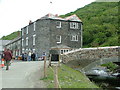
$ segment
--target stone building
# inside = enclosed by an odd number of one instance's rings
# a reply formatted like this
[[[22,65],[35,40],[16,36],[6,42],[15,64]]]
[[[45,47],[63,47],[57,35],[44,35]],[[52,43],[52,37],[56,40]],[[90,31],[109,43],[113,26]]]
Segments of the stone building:
[[[82,21],[75,15],[70,16],[66,18],[61,18],[57,15],[48,14],[33,22],[30,21],[29,25],[25,26],[26,27],[21,28],[21,39],[22,53],[28,52],[29,51],[34,52],[38,54],[38,56],[41,56],[43,52],[46,52],[48,56],[49,53],[49,51],[52,47],[56,47],[56,46],[60,47],[60,53],[68,52],[69,50],[74,49],[81,48],[82,46]],[[65,48],[66,47],[68,48]]]
[[[12,50],[13,55],[14,57],[22,55],[21,54],[21,36],[18,36],[18,37],[12,40],[6,44],[6,48]]]

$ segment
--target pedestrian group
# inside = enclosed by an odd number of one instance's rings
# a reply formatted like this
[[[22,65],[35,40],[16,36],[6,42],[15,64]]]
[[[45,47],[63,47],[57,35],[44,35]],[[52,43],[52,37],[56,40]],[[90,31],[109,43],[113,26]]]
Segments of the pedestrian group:
[[[22,61],[33,61],[44,60],[46,55],[46,54],[44,51],[42,57],[38,58],[38,55],[30,51],[27,53],[22,53],[21,56]],[[12,52],[13,54],[12,50],[8,49],[6,49],[2,52],[1,57],[1,62],[2,64],[2,59],[4,59],[4,63],[6,67],[6,70],[9,70],[9,67],[11,63],[11,61],[13,57]]]

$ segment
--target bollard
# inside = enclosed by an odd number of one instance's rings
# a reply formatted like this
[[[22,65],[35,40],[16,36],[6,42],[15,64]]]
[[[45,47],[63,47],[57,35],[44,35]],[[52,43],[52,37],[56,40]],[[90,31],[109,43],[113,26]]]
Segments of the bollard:
[[[51,55],[50,53],[49,60],[49,66],[47,67],[51,66]]]

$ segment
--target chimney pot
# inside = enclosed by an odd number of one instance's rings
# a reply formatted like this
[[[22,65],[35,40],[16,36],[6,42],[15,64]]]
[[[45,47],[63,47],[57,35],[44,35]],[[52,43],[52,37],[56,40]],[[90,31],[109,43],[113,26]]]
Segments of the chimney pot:
[[[54,15],[57,17],[58,17],[58,14]]]

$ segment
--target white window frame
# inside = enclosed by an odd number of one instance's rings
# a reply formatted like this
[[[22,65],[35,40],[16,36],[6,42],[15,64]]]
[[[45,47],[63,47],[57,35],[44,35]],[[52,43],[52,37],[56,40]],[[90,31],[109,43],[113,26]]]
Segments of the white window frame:
[[[73,29],[79,29],[79,26],[77,22],[70,22],[70,28]]]
[[[26,37],[26,46],[28,46],[28,37]]]
[[[28,52],[28,49],[26,49],[26,52]]]
[[[36,35],[33,35],[33,45],[35,45],[36,37]]]
[[[56,28],[61,28],[61,21],[56,21]]]
[[[22,47],[24,44],[24,39],[22,39]]]
[[[57,41],[58,39],[60,40],[56,42],[58,43],[56,44],[59,44],[61,43],[61,35],[57,35],[56,37]],[[59,37],[59,38],[58,38],[58,37]]]
[[[32,49],[32,52],[35,53],[35,49]]]
[[[26,34],[28,34],[28,25],[26,28]]]
[[[20,56],[20,48],[18,52],[19,54],[18,55]]]
[[[65,54],[63,53],[69,52],[69,49],[61,49],[60,52],[60,54]]]
[[[22,53],[25,53],[25,49],[23,47],[22,49]]]
[[[78,35],[72,35],[71,37],[71,41],[78,41]]]
[[[34,28],[34,32],[36,29],[36,22],[35,21],[33,26]]]

